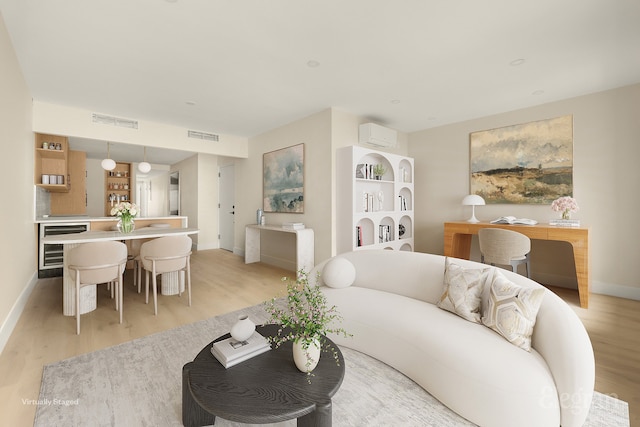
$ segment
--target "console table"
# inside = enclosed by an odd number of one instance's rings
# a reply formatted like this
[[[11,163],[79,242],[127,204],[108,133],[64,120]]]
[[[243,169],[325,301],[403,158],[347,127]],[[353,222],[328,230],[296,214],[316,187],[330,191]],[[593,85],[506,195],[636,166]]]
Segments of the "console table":
[[[480,228],[502,228],[519,232],[532,239],[568,242],[572,245],[577,279],[580,304],[581,308],[588,308],[590,285],[589,260],[589,228],[583,227],[561,227],[542,224],[532,225],[493,224],[485,222],[473,223],[462,221],[458,222],[445,222],[444,227],[444,255],[458,258],[469,259],[472,235],[477,234]]]
[[[314,234],[313,229],[307,228],[297,230],[287,229],[280,226],[265,226],[252,224],[246,226],[245,243],[245,263],[250,263],[259,262],[261,258],[261,239],[262,231],[269,231],[289,233],[295,233],[296,245],[296,272],[304,269],[308,274],[314,266]]]

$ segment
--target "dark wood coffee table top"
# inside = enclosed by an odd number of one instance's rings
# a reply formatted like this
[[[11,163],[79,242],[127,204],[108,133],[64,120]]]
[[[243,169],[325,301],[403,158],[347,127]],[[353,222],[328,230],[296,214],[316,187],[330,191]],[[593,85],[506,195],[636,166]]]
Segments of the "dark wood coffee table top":
[[[331,405],[331,398],[338,390],[343,380],[345,371],[343,357],[338,347],[327,339],[338,352],[340,363],[338,367],[331,352],[322,352],[318,366],[314,369],[310,384],[306,373],[300,372],[293,363],[292,343],[288,342],[274,349],[227,369],[210,353],[212,343],[231,336],[227,334],[218,338],[208,345],[195,357],[194,361],[185,366],[189,391],[196,403],[208,413],[228,420],[245,423],[273,423],[302,417],[315,411],[318,406]],[[266,337],[277,335],[278,325],[256,326],[256,331]]]

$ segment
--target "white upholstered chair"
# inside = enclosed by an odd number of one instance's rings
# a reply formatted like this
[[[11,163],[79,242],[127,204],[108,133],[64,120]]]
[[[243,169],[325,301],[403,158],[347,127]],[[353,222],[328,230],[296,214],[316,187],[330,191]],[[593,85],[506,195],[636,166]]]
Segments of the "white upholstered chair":
[[[530,259],[531,242],[530,238],[520,233],[514,231],[497,228],[483,228],[478,230],[479,243],[482,263],[493,265],[506,265],[510,266],[512,271],[517,272],[518,265],[525,264],[527,272],[527,277],[531,278]]]
[[[122,323],[123,309],[123,293],[122,289],[123,275],[127,259],[127,248],[125,244],[117,241],[106,241],[102,242],[92,242],[82,244],[70,250],[67,255],[67,262],[75,283],[75,303],[77,334],[80,334],[80,290],[83,286],[106,283],[114,285],[116,309],[119,313],[119,322]]]
[[[186,276],[186,285],[188,293],[188,303],[191,307],[191,291],[190,260],[192,241],[188,236],[167,236],[152,240],[143,244],[140,249],[140,258],[142,266],[145,271],[145,293],[146,303],[148,303],[149,297],[149,273],[152,277],[152,287],[154,303],[154,314],[157,315],[157,275],[164,273],[184,271]]]

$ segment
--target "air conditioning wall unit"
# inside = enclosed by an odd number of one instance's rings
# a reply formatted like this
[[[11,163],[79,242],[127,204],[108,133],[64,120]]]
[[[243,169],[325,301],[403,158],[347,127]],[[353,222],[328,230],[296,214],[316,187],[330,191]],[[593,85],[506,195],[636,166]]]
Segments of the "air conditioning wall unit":
[[[388,128],[372,123],[367,123],[359,125],[359,143],[373,145],[379,147],[395,148],[397,145],[397,131],[392,129]]]

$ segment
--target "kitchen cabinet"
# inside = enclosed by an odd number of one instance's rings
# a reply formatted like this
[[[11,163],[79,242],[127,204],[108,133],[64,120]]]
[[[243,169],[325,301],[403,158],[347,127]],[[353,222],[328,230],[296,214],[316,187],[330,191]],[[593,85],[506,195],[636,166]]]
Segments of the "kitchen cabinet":
[[[87,202],[86,193],[86,153],[81,151],[76,151],[70,150],[68,156],[68,171],[67,180],[68,192],[52,193],[50,200],[50,209],[52,215],[85,215]]]
[[[37,186],[41,187],[50,192],[69,192],[68,159],[69,152],[68,145],[68,138],[61,136],[35,133],[35,150],[34,181]]]
[[[126,201],[133,202],[132,195],[132,176],[131,163],[126,163],[116,162],[116,167],[110,171],[105,171],[105,216],[110,216],[111,209],[116,203]]]

